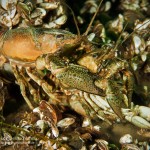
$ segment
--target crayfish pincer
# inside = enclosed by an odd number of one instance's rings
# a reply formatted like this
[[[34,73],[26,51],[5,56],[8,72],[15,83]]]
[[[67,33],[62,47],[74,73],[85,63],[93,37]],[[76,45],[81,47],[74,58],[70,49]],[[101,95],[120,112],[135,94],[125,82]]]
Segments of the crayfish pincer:
[[[127,108],[129,104],[124,103],[124,99],[127,99],[127,96],[123,93],[124,89],[123,90],[121,86],[118,86],[117,82],[115,80],[111,81],[111,79],[106,79],[106,83],[104,83],[104,81],[98,74],[90,72],[86,67],[75,64],[70,63],[66,62],[63,58],[62,59],[58,53],[53,53],[55,54],[45,54],[38,57],[36,61],[36,66],[37,70],[48,70],[58,79],[60,84],[63,89],[69,90],[76,89],[87,93],[101,96],[106,98],[109,104],[115,113],[122,119],[124,118],[121,111],[121,108]],[[107,88],[101,88],[100,84],[107,84]]]
[[[53,75],[58,79],[63,87],[67,89],[76,89],[90,93],[103,96],[105,95],[101,89],[99,88],[94,84],[95,80],[97,80],[98,76],[97,75],[92,73],[87,69],[85,67],[74,64],[68,64],[58,56],[47,54],[45,55],[39,56],[36,61],[36,66],[38,70],[41,70],[46,69],[50,70]]]

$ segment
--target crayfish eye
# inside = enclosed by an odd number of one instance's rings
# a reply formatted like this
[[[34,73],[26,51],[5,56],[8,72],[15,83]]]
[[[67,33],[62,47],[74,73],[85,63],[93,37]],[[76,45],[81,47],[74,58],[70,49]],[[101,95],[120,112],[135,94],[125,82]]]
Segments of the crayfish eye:
[[[65,39],[64,38],[64,35],[62,34],[58,34],[57,36],[56,34],[56,39],[61,40]]]

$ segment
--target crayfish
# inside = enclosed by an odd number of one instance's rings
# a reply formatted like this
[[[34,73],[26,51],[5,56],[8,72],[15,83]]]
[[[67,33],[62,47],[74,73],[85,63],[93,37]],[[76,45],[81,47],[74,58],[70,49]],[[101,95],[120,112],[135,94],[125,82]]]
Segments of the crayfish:
[[[144,53],[147,58],[143,61],[148,63],[147,57],[149,60],[149,53],[145,54],[145,50],[148,45],[141,43],[145,40],[141,38],[137,35],[133,34],[130,39],[134,41],[134,46],[135,48],[129,58],[126,58],[126,53],[128,53],[128,47],[123,47],[124,51],[120,50],[121,46],[116,42],[116,44],[105,45],[99,48],[87,39],[88,30],[81,36],[75,35],[67,31],[56,29],[33,28],[20,28],[7,31],[1,34],[0,53],[6,57],[11,64],[13,72],[20,87],[22,95],[31,109],[35,109],[34,108],[26,91],[28,89],[32,97],[37,103],[44,98],[53,103],[59,104],[63,105],[63,100],[69,101],[70,105],[72,101],[77,100],[80,104],[81,109],[77,110],[76,106],[70,106],[78,112],[82,114],[86,117],[92,117],[91,112],[95,114],[100,118],[107,118],[107,114],[100,108],[100,97],[104,98],[108,103],[110,107],[110,113],[113,110],[120,119],[124,119],[127,113],[123,113],[123,109],[131,108],[132,97],[136,83],[136,74],[132,66],[135,61],[137,62]],[[144,119],[140,117],[140,119],[135,121],[139,127],[140,121],[144,123],[143,128],[150,128],[150,123]],[[83,52],[83,55],[78,55],[78,52]],[[96,69],[93,70],[93,63]],[[136,52],[137,48],[140,52]],[[143,49],[142,44],[145,45]],[[40,87],[36,88],[38,84]],[[35,84],[32,84],[33,80]],[[90,57],[90,62],[88,61]]]

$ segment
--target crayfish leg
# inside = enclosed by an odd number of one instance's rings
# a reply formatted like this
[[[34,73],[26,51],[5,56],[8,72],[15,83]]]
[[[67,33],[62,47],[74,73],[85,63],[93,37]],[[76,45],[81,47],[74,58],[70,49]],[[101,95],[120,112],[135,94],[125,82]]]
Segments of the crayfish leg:
[[[123,70],[123,76],[125,83],[127,91],[128,103],[127,105],[130,109],[131,106],[132,96],[134,88],[134,84],[135,82],[133,74],[129,71],[125,70],[124,72]]]
[[[123,92],[122,88],[114,81],[109,80],[108,83],[108,85],[106,91],[106,98],[110,106],[113,110],[119,117],[119,118],[124,119],[121,109],[122,108],[127,108],[127,107],[124,102],[124,98],[125,99],[127,98],[125,94]]]
[[[18,70],[16,65],[12,64],[12,68],[16,79],[18,84],[20,87],[21,93],[24,99],[31,110],[35,109],[34,108],[29,99],[27,96],[26,90],[26,86],[29,86],[28,82],[26,82],[26,79],[25,81],[23,77]],[[34,89],[30,86],[30,89],[31,87],[33,92]],[[30,90],[31,92],[31,89]]]

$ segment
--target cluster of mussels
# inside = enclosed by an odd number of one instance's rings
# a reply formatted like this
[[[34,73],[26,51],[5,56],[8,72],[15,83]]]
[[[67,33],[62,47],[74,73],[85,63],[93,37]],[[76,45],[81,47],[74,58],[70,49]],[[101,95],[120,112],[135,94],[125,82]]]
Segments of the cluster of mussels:
[[[0,23],[3,28],[10,28],[8,29],[19,27],[35,26],[39,27],[54,28],[58,28],[64,24],[66,22],[67,18],[66,12],[65,9],[65,5],[63,5],[62,6],[61,1],[57,0],[58,1],[52,0],[31,0],[33,1],[25,0],[11,0],[13,1],[5,0],[7,1],[2,0],[1,2],[0,0]]]
[[[0,149],[35,149],[54,150],[52,149],[65,150],[77,149],[84,150],[94,150],[98,149],[103,150],[120,150],[133,150],[150,149],[149,141],[150,137],[150,4],[148,0],[122,0],[118,1],[114,0],[103,1],[99,9],[100,0],[78,0],[74,1],[46,0],[0,0],[0,7],[0,35],[0,129]],[[4,48],[4,40],[13,40],[13,30],[22,27],[27,28],[26,33],[31,33],[30,35],[33,43],[39,44],[35,37],[37,31],[32,33],[35,27],[54,29],[49,33],[45,29],[46,35],[41,38],[40,42],[45,38],[50,38],[50,40],[55,40],[48,34],[54,34],[56,32],[62,32],[55,37],[62,49],[64,53],[58,52],[62,58],[63,62],[56,62],[54,73],[46,68],[42,70],[38,69],[44,64],[39,65],[36,59],[36,64],[29,66],[29,62],[25,63],[26,59],[21,65],[15,62],[18,66],[14,69],[10,64],[14,62],[4,57],[1,53]],[[69,78],[64,82],[60,83],[59,79],[63,81],[60,74],[56,77],[63,64],[63,68],[69,63],[76,64],[72,67],[80,66],[86,68],[91,74],[96,75],[92,78],[99,76],[100,79],[94,83],[98,88],[103,90],[105,94],[99,95],[94,95],[94,93],[86,93],[86,88],[82,91],[78,85],[74,86],[79,90],[64,88],[67,83],[71,83]],[[75,37],[71,32],[76,33],[76,28],[70,8],[75,12],[76,21],[82,33],[87,27],[92,17],[97,11],[96,18],[89,30],[89,34],[85,33],[82,35],[87,37],[86,41],[81,37],[81,41],[76,40],[76,43],[68,44],[72,40],[64,39],[63,34],[69,34],[68,37]],[[36,99],[36,102],[32,102],[33,109],[31,111],[22,99]],[[122,98],[128,101],[114,107],[116,102],[110,102],[113,98],[119,103],[123,103]],[[122,93],[120,102],[117,98],[119,91]],[[60,43],[62,39],[69,45],[66,46]],[[5,29],[9,29],[4,36],[3,35]],[[42,61],[46,57],[41,54]],[[82,81],[89,82],[84,77]],[[53,91],[54,88],[54,92],[49,91],[48,86]],[[126,105],[123,109],[117,108]],[[67,32],[60,31],[65,28]],[[75,52],[70,52],[71,47]],[[37,45],[38,51],[41,45]],[[80,73],[80,67],[76,70]],[[54,30],[59,27],[61,30]],[[20,30],[16,30],[20,34]],[[47,57],[45,61],[49,61]],[[30,26],[32,30],[29,30]],[[76,76],[76,73],[72,72]]]

